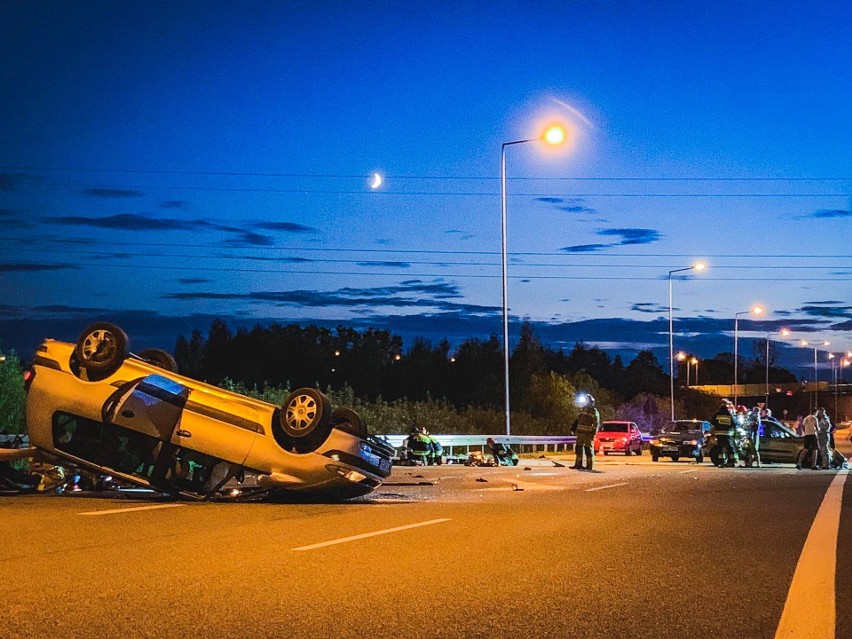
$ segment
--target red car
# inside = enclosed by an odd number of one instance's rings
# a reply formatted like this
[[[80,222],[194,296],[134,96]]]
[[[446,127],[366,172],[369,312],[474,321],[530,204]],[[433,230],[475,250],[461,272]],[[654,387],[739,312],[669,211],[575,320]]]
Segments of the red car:
[[[595,435],[594,446],[595,455],[602,451],[604,455],[614,452],[623,453],[628,456],[634,453],[639,455],[643,452],[641,434],[636,423],[627,421],[604,421],[599,432]]]

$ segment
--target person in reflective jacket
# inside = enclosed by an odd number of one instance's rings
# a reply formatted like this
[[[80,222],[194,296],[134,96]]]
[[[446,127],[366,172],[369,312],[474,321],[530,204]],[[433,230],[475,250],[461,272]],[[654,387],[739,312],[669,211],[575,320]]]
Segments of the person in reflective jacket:
[[[736,426],[733,411],[733,406],[730,402],[724,401],[711,420],[712,426],[711,432],[715,436],[717,445],[720,449],[722,456],[726,461],[722,466],[732,467],[738,464],[738,455],[736,450],[731,443],[731,439],[736,433]]]
[[[761,467],[760,452],[759,453],[760,443],[760,434],[761,426],[760,407],[754,406],[747,415],[745,424],[748,437],[748,447],[746,450],[746,458],[745,463],[746,467],[750,467],[754,465],[759,468]]]
[[[595,398],[591,395],[581,394],[576,401],[581,407],[581,412],[572,425],[572,434],[576,434],[575,454],[575,464],[570,468],[592,470],[594,457],[594,436],[600,429],[601,421],[600,414],[595,405]]]

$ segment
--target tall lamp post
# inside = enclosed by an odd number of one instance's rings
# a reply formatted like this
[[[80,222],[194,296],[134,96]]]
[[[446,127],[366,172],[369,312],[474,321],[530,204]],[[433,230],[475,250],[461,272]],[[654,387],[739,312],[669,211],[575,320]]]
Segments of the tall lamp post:
[[[751,310],[745,311],[735,313],[734,351],[734,403],[736,406],[738,399],[738,320],[740,315],[746,315],[750,313],[757,315],[763,313],[763,308],[759,306],[754,306]]]
[[[698,367],[699,361],[697,357],[692,357],[689,363],[695,365],[695,375],[693,381],[695,385],[698,385]],[[687,386],[689,386],[689,369],[687,366]]]
[[[668,271],[668,290],[669,312],[669,353],[670,375],[670,387],[671,419],[673,423],[675,420],[674,390],[674,357],[675,359],[673,344],[673,315],[672,292],[672,274],[694,270],[701,271],[706,267],[702,262],[697,262],[690,266]]]
[[[510,146],[540,141],[544,141],[551,145],[559,145],[565,141],[566,134],[564,128],[557,126],[552,126],[546,130],[542,136],[538,138],[519,140],[503,143],[501,149],[501,214],[502,264],[502,308],[503,330],[504,364],[505,410],[506,435],[511,436],[510,407],[509,364],[508,304],[507,247],[507,218],[506,177],[506,148]]]
[[[803,346],[813,346],[814,356],[814,402],[813,409],[819,408],[818,407],[818,348],[819,344],[811,344],[805,340],[801,340],[800,343]],[[823,341],[821,345],[826,346],[830,345],[830,341]]]

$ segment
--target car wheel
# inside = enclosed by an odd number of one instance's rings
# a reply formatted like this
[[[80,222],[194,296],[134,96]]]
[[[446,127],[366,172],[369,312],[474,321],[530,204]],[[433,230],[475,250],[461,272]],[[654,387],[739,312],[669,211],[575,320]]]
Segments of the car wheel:
[[[172,355],[165,350],[157,349],[146,349],[139,353],[138,357],[153,365],[173,373],[178,373],[178,366],[176,361]]]
[[[636,452],[637,456],[641,456],[643,453],[643,449],[641,443]]]
[[[337,408],[331,414],[331,425],[356,435],[365,437],[369,434],[365,423],[358,413],[351,409],[347,408]]]
[[[128,338],[125,332],[115,324],[104,322],[99,322],[91,325],[83,332],[77,342],[74,353],[81,367],[90,375],[105,377],[116,371],[127,356],[128,350]]]
[[[658,462],[659,460],[659,459],[658,455],[652,454],[651,456],[652,462]]]
[[[609,451],[603,451],[604,456],[608,456],[609,455]]]
[[[702,452],[701,454],[700,452],[696,458],[696,462],[699,464],[703,463],[704,459]]]
[[[315,432],[328,434],[330,430],[331,414],[328,398],[317,390],[310,388],[300,388],[293,392],[285,399],[280,412],[280,423],[285,433],[295,439],[304,439]]]
[[[632,451],[630,447],[628,445],[625,449],[625,456],[630,456],[632,455]]]
[[[680,456],[676,455],[670,457],[673,462],[678,462],[680,458]]]

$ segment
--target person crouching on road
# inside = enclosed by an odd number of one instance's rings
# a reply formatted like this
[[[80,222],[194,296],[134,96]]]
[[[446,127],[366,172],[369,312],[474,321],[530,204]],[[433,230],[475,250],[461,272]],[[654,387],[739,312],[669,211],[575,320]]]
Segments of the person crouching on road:
[[[746,467],[751,467],[754,465],[759,468],[761,467],[760,452],[759,453],[760,443],[760,434],[761,426],[760,407],[754,406],[748,414],[746,418],[746,429],[748,437],[748,445],[745,462]]]
[[[817,470],[818,447],[817,442],[818,420],[816,414],[818,410],[814,410],[814,413],[806,415],[802,423],[802,429],[804,437],[804,445],[797,458],[796,468],[801,469],[808,454],[811,453],[811,468]]]
[[[735,419],[733,409],[733,404],[724,400],[719,409],[711,420],[712,426],[711,432],[716,437],[716,444],[719,448],[720,452],[720,467],[732,467],[738,465],[738,455],[736,450],[732,445],[731,439],[736,433]]]
[[[591,395],[582,395],[578,397],[577,403],[581,405],[581,411],[578,417],[572,425],[572,434],[576,434],[575,454],[575,464],[570,468],[592,470],[594,457],[594,436],[600,429],[601,421],[600,414],[595,405],[595,398]]]

